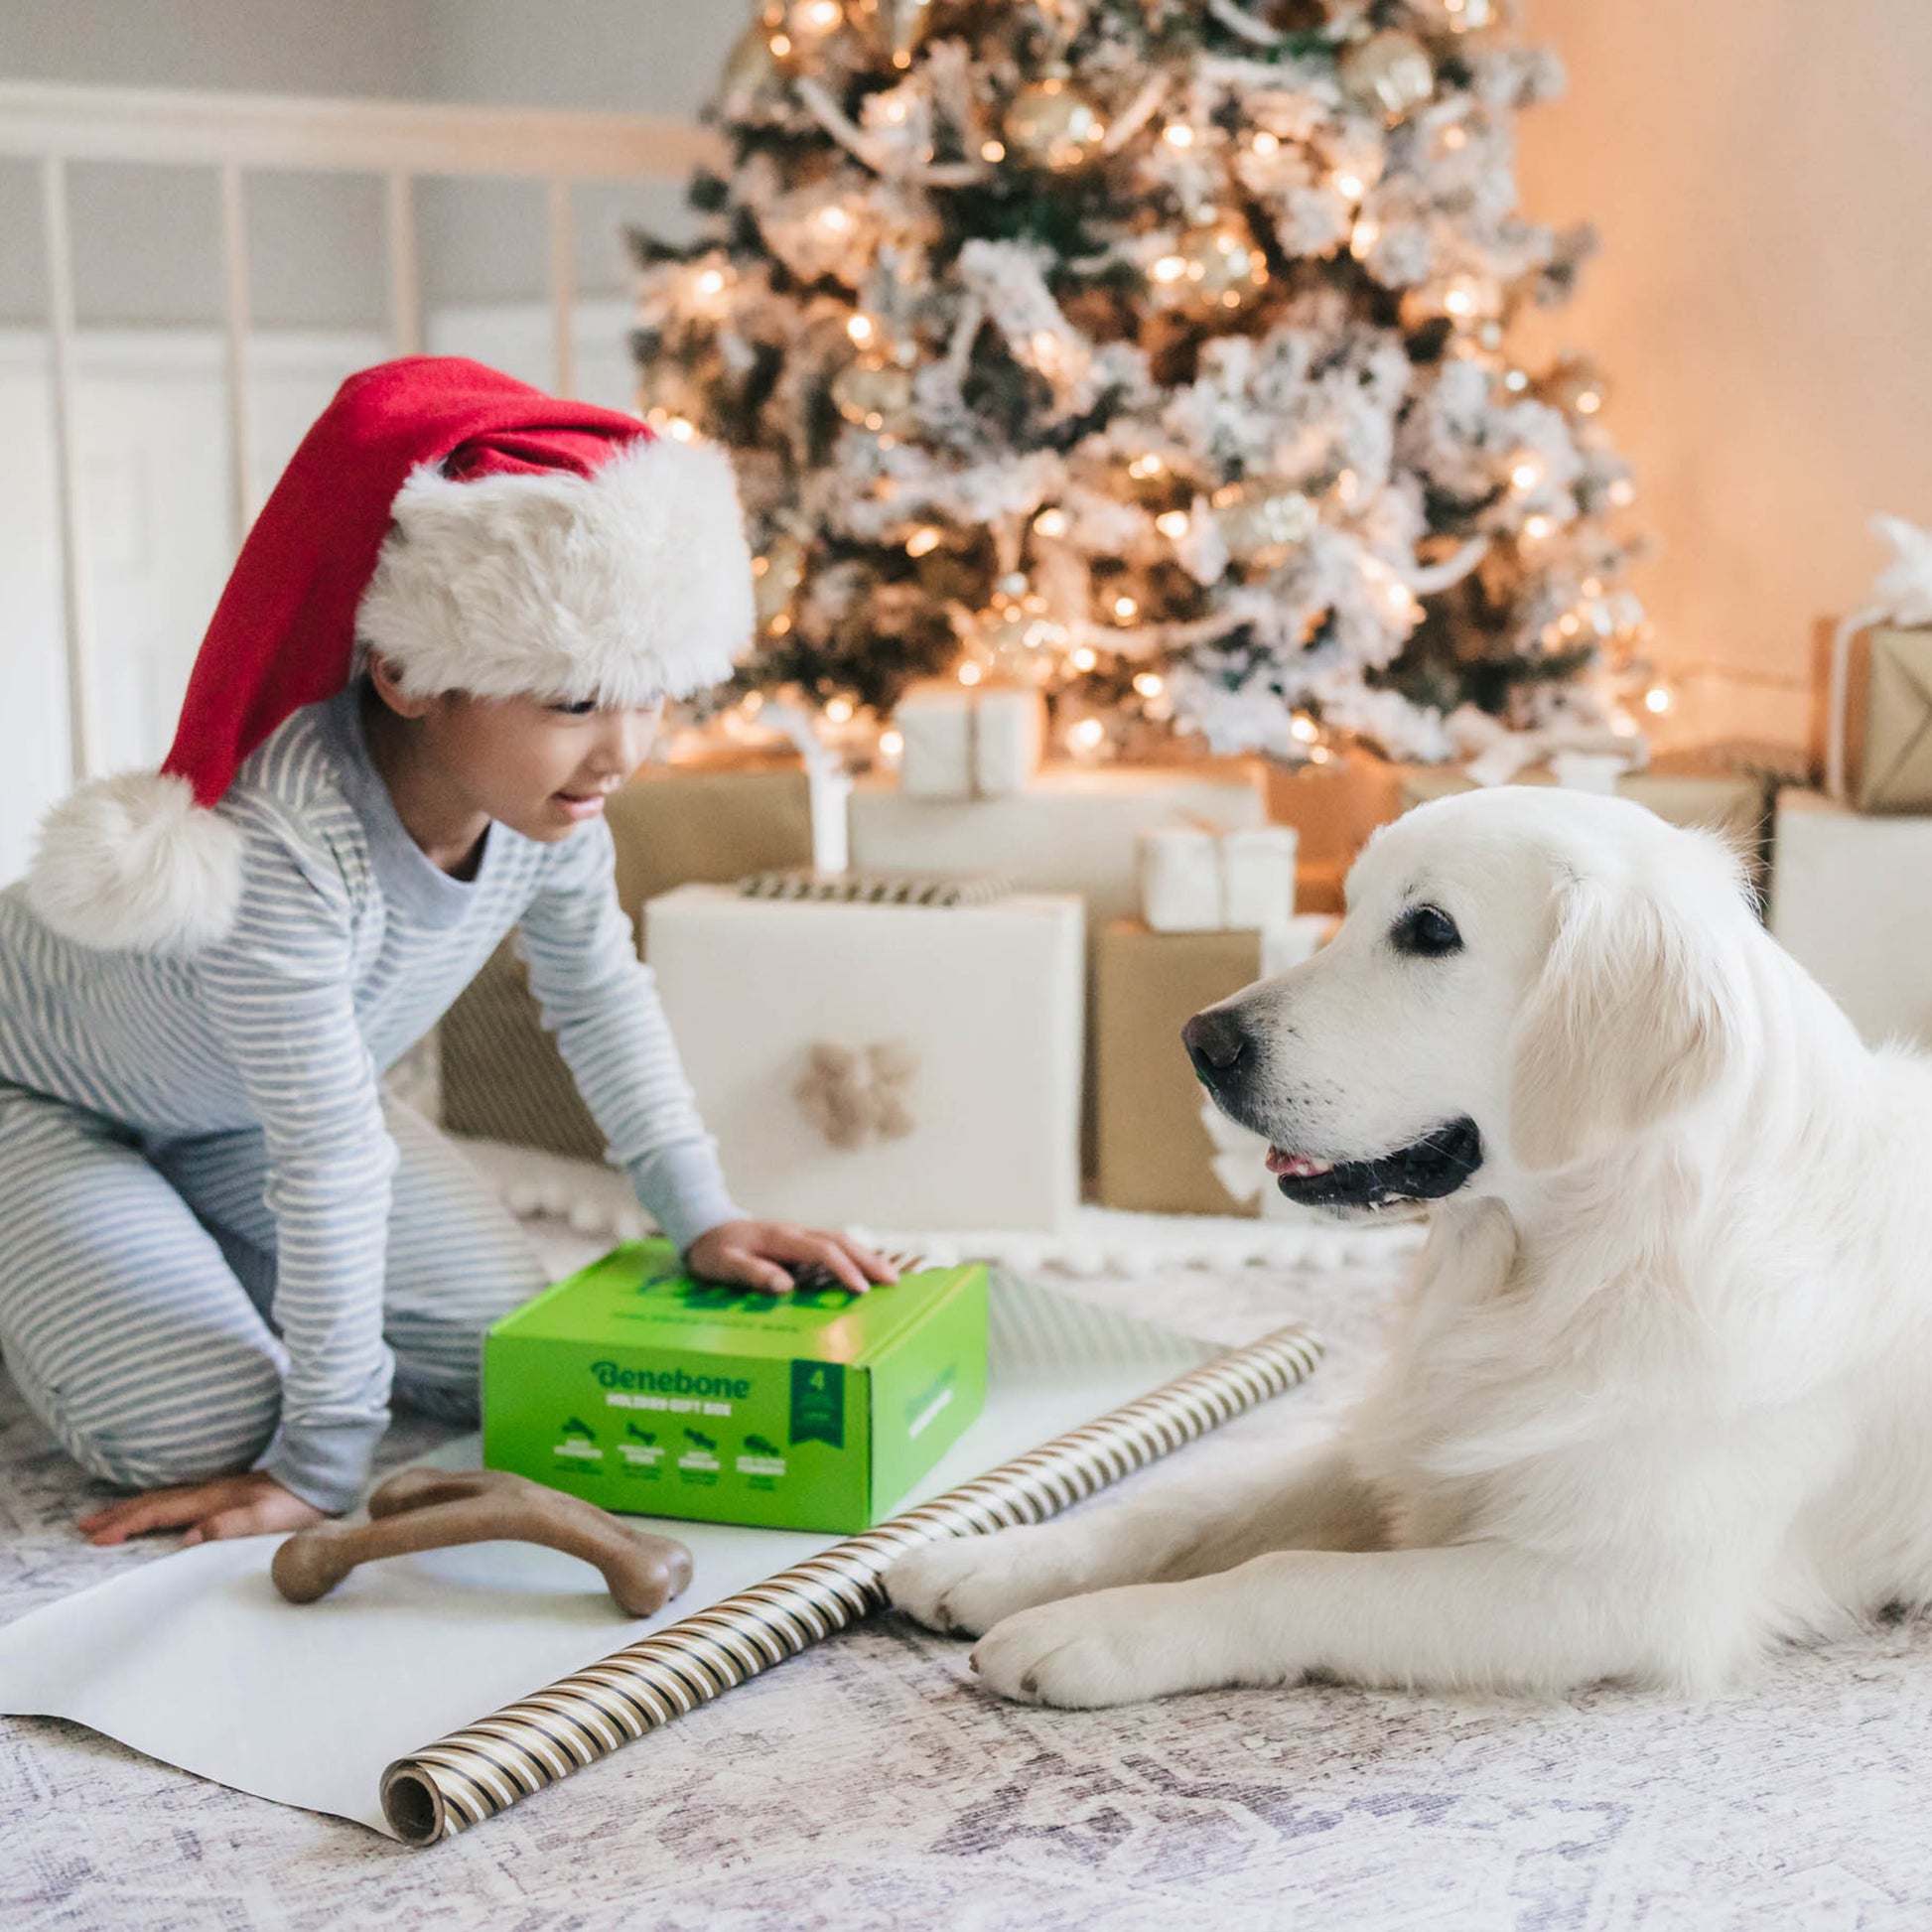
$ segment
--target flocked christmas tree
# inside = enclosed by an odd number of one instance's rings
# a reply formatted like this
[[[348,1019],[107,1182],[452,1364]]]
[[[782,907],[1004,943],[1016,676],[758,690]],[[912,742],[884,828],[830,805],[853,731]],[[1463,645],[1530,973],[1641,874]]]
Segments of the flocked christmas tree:
[[[1617,695],[1640,675],[1641,613],[1619,582],[1631,545],[1615,525],[1632,485],[1598,423],[1604,385],[1586,362],[1531,367],[1511,352],[1513,319],[1566,295],[1587,241],[1517,217],[1511,117],[1561,86],[1554,58],[1520,43],[1492,0],[790,0],[756,20],[729,65],[715,108],[733,163],[691,187],[705,234],[689,248],[641,238],[640,402],[660,427],[722,439],[736,454],[758,558],[761,638],[741,687],[801,692],[837,722],[879,720],[914,677],[1037,682],[1069,748],[1100,757],[1174,730],[1295,759],[1351,738],[1425,759],[1470,744],[1474,708],[1517,725],[1629,732]]]

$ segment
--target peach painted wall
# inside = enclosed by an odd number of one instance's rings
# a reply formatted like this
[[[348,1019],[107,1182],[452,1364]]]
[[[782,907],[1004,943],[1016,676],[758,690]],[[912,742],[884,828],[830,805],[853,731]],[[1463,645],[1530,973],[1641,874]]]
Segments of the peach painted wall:
[[[1519,165],[1526,208],[1545,220],[1593,219],[1604,245],[1550,338],[1592,353],[1611,379],[1605,421],[1638,470],[1640,515],[1660,546],[1635,583],[1658,624],[1658,657],[1744,676],[1682,675],[1675,733],[1802,741],[1807,727],[1812,621],[1861,597],[1884,555],[1865,523],[1880,508],[1932,525],[1932,3],[1925,0],[1528,0],[1527,28],[1560,52],[1570,71],[1570,95],[1524,117]]]

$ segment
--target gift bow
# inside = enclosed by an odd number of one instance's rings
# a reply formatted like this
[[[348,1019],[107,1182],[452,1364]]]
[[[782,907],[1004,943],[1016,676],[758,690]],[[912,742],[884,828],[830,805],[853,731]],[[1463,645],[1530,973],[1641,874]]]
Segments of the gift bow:
[[[1470,781],[1483,787],[1510,783],[1527,767],[1547,759],[1561,784],[1595,790],[1612,789],[1615,772],[1640,768],[1648,759],[1648,744],[1640,736],[1622,734],[1587,718],[1559,718],[1531,728],[1513,728],[1471,704],[1463,704],[1449,716],[1446,726],[1456,753],[1465,759],[1464,772]]]
[[[793,1099],[830,1146],[847,1152],[862,1149],[872,1141],[905,1138],[917,1125],[909,1106],[909,1091],[920,1061],[916,1050],[905,1040],[877,1042],[861,1049],[819,1039],[809,1049],[807,1070],[793,1087]]]
[[[1880,513],[1872,517],[1869,528],[1893,550],[1892,559],[1873,582],[1866,607],[1845,618],[1834,630],[1829,676],[1826,757],[1827,794],[1842,803],[1848,796],[1845,749],[1852,644],[1859,633],[1872,624],[1889,622],[1904,627],[1932,625],[1932,536],[1904,519]]]

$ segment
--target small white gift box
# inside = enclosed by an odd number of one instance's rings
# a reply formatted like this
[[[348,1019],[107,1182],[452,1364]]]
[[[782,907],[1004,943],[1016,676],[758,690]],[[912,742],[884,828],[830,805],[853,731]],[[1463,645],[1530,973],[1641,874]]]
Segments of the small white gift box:
[[[1038,691],[1000,687],[965,687],[953,682],[932,681],[911,686],[895,709],[894,722],[901,737],[900,783],[905,794],[921,797],[998,797],[1024,791],[1040,766],[1044,733],[1044,707]]]
[[[895,1230],[1055,1230],[1078,1203],[1085,977],[1083,905],[1074,897],[1024,895],[952,906],[755,897],[728,887],[689,885],[651,900],[645,909],[648,956],[688,1078],[737,1199],[759,1217]]]
[[[1139,838],[1139,869],[1143,918],[1151,929],[1162,932],[1264,928],[1290,917],[1295,901],[1297,835],[1292,827],[1258,826],[1226,831],[1196,826],[1170,826],[1144,831]]]

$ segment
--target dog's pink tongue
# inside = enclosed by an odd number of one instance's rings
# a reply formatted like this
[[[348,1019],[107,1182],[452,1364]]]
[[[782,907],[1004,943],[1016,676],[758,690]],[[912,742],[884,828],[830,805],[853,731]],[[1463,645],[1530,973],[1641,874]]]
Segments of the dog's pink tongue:
[[[1335,1163],[1311,1157],[1288,1154],[1278,1148],[1270,1146],[1265,1164],[1269,1172],[1278,1175],[1300,1177],[1311,1177],[1331,1173]]]

